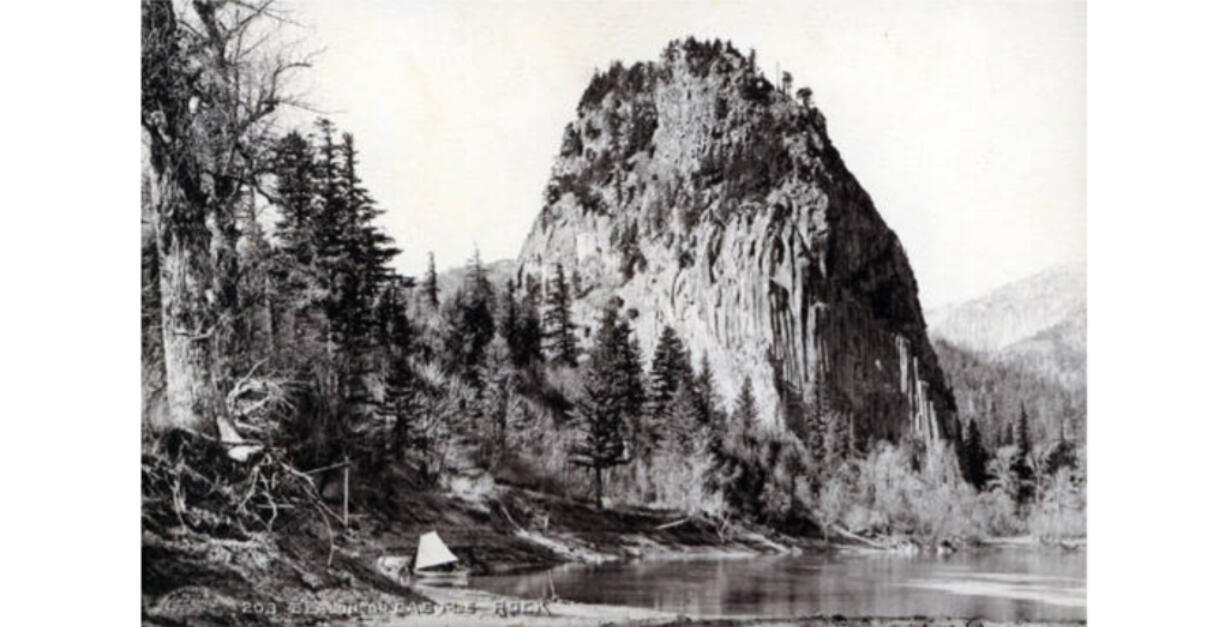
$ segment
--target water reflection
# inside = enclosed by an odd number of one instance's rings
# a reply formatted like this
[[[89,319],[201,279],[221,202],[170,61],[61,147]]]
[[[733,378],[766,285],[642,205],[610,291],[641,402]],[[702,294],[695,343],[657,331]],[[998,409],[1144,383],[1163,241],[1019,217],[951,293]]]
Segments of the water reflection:
[[[535,574],[476,578],[474,587],[529,599],[557,595],[572,601],[636,606],[703,616],[843,614],[849,616],[977,616],[992,620],[1085,620],[1085,553],[1040,550],[1002,550],[939,556],[789,556],[734,559],[648,560],[600,565],[567,565]]]

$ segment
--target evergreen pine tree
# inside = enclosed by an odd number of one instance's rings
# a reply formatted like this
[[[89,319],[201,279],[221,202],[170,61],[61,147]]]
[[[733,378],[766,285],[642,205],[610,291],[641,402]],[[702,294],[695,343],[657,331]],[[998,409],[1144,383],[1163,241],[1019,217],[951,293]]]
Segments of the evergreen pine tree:
[[[479,251],[475,250],[469,261],[462,287],[452,298],[444,309],[448,321],[446,362],[450,371],[460,374],[467,383],[477,386],[480,382],[480,368],[485,359],[486,348],[496,331],[493,301],[493,292],[480,257]]]
[[[600,380],[602,385],[612,390],[623,416],[628,419],[638,414],[642,408],[644,393],[641,377],[642,370],[637,346],[628,323],[620,319],[616,307],[607,307],[602,313],[600,322],[591,352],[590,372]]]
[[[275,232],[281,243],[281,249],[288,254],[292,263],[299,267],[310,266],[312,259],[311,239],[317,211],[315,189],[317,176],[314,149],[302,135],[295,131],[289,133],[279,141],[274,151],[273,169],[276,180],[275,188],[280,217],[275,226]]]
[[[714,377],[708,355],[704,353],[700,365],[700,369],[694,379],[694,390],[699,413],[698,418],[703,425],[712,425],[715,411],[718,404],[716,396]]]
[[[666,326],[661,333],[653,356],[647,393],[647,418],[644,422],[644,436],[649,447],[654,448],[665,437],[676,436],[681,427],[670,422],[673,415],[673,402],[680,389],[693,387],[693,376],[688,353],[681,339],[670,326]]]
[[[542,322],[540,316],[540,286],[534,276],[530,275],[525,279],[522,300],[519,308],[520,326],[517,336],[519,348],[516,360],[517,365],[523,366],[543,360],[542,342],[543,338]]]
[[[988,478],[987,471],[987,466],[990,456],[982,441],[982,437],[976,420],[971,419],[968,424],[963,442],[965,466],[964,471],[964,476],[968,482],[978,490],[983,490],[987,483]]]
[[[501,337],[495,337],[486,348],[479,368],[480,376],[480,385],[477,396],[476,416],[479,421],[477,429],[481,436],[482,460],[487,468],[492,468],[501,460],[507,449],[508,430],[515,378],[509,347]]]
[[[465,278],[466,290],[470,295],[472,302],[481,302],[492,311],[492,303],[494,299],[494,289],[488,278],[486,270],[480,256],[480,249],[474,248],[473,256],[468,261]]]
[[[343,211],[340,216],[341,226],[343,270],[345,275],[341,283],[340,319],[350,379],[346,385],[349,401],[360,417],[369,419],[375,408],[375,393],[369,386],[369,376],[376,368],[376,355],[382,350],[376,339],[376,304],[385,287],[393,284],[398,291],[400,280],[394,277],[387,263],[400,252],[392,246],[392,241],[374,222],[384,212],[375,205],[357,173],[357,151],[351,133],[344,133],[338,149],[340,189]]]
[[[682,385],[692,385],[693,377],[688,352],[679,336],[671,326],[665,326],[658,340],[652,360],[648,396],[650,404],[649,412],[658,417],[663,415],[668,411],[673,397]]]
[[[597,505],[602,508],[603,486],[603,472],[608,468],[628,462],[630,458],[625,439],[627,413],[632,405],[635,383],[628,375],[625,361],[632,352],[627,326],[619,324],[616,309],[609,307],[603,313],[593,347],[592,356],[584,374],[584,395],[575,405],[585,440],[571,451],[571,462],[592,469],[595,475]]]
[[[513,279],[508,279],[505,289],[501,314],[498,327],[499,333],[506,343],[513,363],[518,367],[524,365],[524,361],[521,356],[520,335],[522,328],[519,305]]]
[[[316,122],[320,135],[316,161],[318,208],[311,235],[315,264],[314,273],[317,284],[309,288],[323,312],[323,323],[319,330],[320,340],[324,347],[326,369],[329,375],[339,377],[342,387],[348,379],[345,365],[341,363],[345,340],[344,302],[346,298],[346,279],[350,269],[345,258],[345,238],[346,208],[341,189],[337,146],[333,138],[334,126],[328,119],[321,119]],[[347,395],[342,388],[342,400]]]
[[[404,302],[399,289],[388,287],[379,308],[381,339],[385,344],[388,356],[387,374],[385,380],[385,387],[381,409],[383,414],[391,418],[391,436],[388,443],[388,457],[394,462],[402,460],[409,443],[410,432],[416,408],[416,391],[409,359],[415,340],[415,333],[406,315]]]
[[[673,396],[669,409],[667,419],[669,435],[669,440],[675,444],[682,455],[688,457],[696,452],[695,445],[702,440],[702,432],[705,428],[700,417],[700,408],[697,396],[690,385],[681,385]]]
[[[736,400],[734,410],[731,417],[731,421],[746,433],[750,432],[757,419],[757,407],[750,379],[747,375],[744,380],[739,394]]]
[[[434,254],[431,250],[428,254],[428,264],[423,288],[426,302],[432,310],[437,310],[439,306],[439,294]]]
[[[355,259],[360,307],[369,309],[378,297],[384,285],[393,279],[394,274],[388,265],[401,251],[395,248],[393,240],[377,226],[376,220],[386,212],[378,207],[366,189],[357,173],[357,151],[352,134],[346,132],[342,134],[341,155],[343,165],[342,178],[349,213],[350,231],[347,235],[350,248],[350,256]],[[398,277],[396,282],[403,282]]]
[[[1018,481],[1017,499],[1020,506],[1028,503],[1033,499],[1035,488],[1035,475],[1032,457],[1032,446],[1030,438],[1028,415],[1023,402],[1020,408],[1020,416],[1017,426],[1016,441],[1018,450],[1012,464],[1011,469]]]
[[[274,187],[279,216],[273,230],[278,244],[268,278],[275,288],[270,290],[270,314],[284,336],[277,340],[298,355],[285,355],[286,364],[279,358],[275,364],[279,367],[293,367],[293,360],[303,352],[303,341],[314,334],[315,316],[323,302],[317,295],[322,289],[322,281],[317,266],[315,249],[319,207],[317,191],[318,177],[315,149],[311,142],[297,132],[291,132],[279,140],[274,150],[273,173],[276,181]]]
[[[598,508],[603,508],[603,474],[606,469],[630,462],[622,429],[622,417],[614,396],[611,390],[589,381],[585,383],[583,397],[576,402],[575,411],[579,418],[584,437],[581,443],[571,449],[570,461],[576,465],[589,468],[594,472],[596,491],[595,498]]]
[[[615,330],[615,340],[616,352],[614,362],[618,376],[618,388],[621,392],[624,414],[628,420],[636,420],[642,413],[646,398],[646,393],[643,382],[643,372],[639,345],[628,322],[623,319],[618,321]]]
[[[555,275],[549,286],[546,296],[547,307],[545,317],[546,334],[553,363],[573,367],[577,365],[577,340],[575,336],[575,326],[572,321],[570,308],[571,304],[569,290],[561,264],[555,264]]]

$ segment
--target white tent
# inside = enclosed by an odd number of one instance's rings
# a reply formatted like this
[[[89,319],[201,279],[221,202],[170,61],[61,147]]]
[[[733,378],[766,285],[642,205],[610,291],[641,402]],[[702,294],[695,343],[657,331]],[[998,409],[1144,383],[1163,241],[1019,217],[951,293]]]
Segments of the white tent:
[[[420,537],[414,568],[416,570],[421,570],[458,561],[458,559],[443,542],[437,532],[432,531]]]

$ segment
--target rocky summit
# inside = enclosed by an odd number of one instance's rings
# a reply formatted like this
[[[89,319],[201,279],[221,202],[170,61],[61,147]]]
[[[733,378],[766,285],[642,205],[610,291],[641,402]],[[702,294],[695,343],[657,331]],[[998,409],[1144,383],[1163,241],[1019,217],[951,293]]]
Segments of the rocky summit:
[[[954,402],[927,336],[916,283],[901,242],[883,220],[828,138],[825,120],[805,87],[794,92],[786,75],[776,86],[763,77],[754,60],[725,42],[670,42],[657,62],[614,65],[594,77],[581,98],[575,119],[566,125],[541,210],[518,258],[517,279],[545,281],[559,263],[575,286],[575,315],[582,339],[593,334],[600,309],[614,303],[631,319],[645,355],[650,355],[664,327],[673,326],[697,360],[708,355],[722,399],[729,403],[748,376],[759,406],[760,419],[779,425],[802,425],[804,411],[820,393],[833,409],[853,415],[856,434],[863,439],[897,438],[909,432],[928,438],[952,435],[956,423]]]

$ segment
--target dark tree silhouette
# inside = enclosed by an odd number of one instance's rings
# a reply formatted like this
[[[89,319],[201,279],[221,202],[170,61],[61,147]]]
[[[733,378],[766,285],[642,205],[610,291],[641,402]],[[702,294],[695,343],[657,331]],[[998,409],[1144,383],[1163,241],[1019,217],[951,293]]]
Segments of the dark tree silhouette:
[[[570,293],[561,264],[555,264],[555,274],[549,285],[546,296],[547,307],[545,317],[546,336],[551,354],[552,363],[574,367],[577,363],[578,351],[574,324],[571,317],[571,302]]]
[[[694,376],[694,390],[698,411],[698,419],[702,425],[711,425],[714,421],[715,409],[717,405],[714,377],[708,355],[704,353],[698,373]]]
[[[748,376],[746,376],[739,392],[732,415],[732,422],[742,428],[745,432],[749,432],[757,420],[757,408],[751,382]]]
[[[587,365],[584,378],[584,392],[575,409],[584,433],[584,441],[571,451],[571,463],[593,470],[595,480],[597,506],[602,508],[603,488],[603,474],[606,469],[631,461],[625,435],[628,408],[632,406],[636,383],[628,376],[624,361],[632,352],[629,335],[624,331],[628,328],[619,324],[616,309],[608,308],[603,312],[592,354],[593,358]]]
[[[965,436],[962,441],[963,453],[963,474],[965,479],[978,490],[983,490],[988,480],[987,466],[990,456],[982,440],[982,436],[976,420],[972,419],[968,423]]]
[[[1011,469],[1018,481],[1018,487],[1017,498],[1019,505],[1028,504],[1033,498],[1035,490],[1035,472],[1032,445],[1030,435],[1028,415],[1024,403],[1020,406],[1020,414],[1015,439],[1017,443],[1018,449],[1012,463]]]
[[[434,254],[432,251],[428,253],[428,265],[423,286],[423,290],[426,302],[432,309],[437,310],[439,306],[439,294]]]

